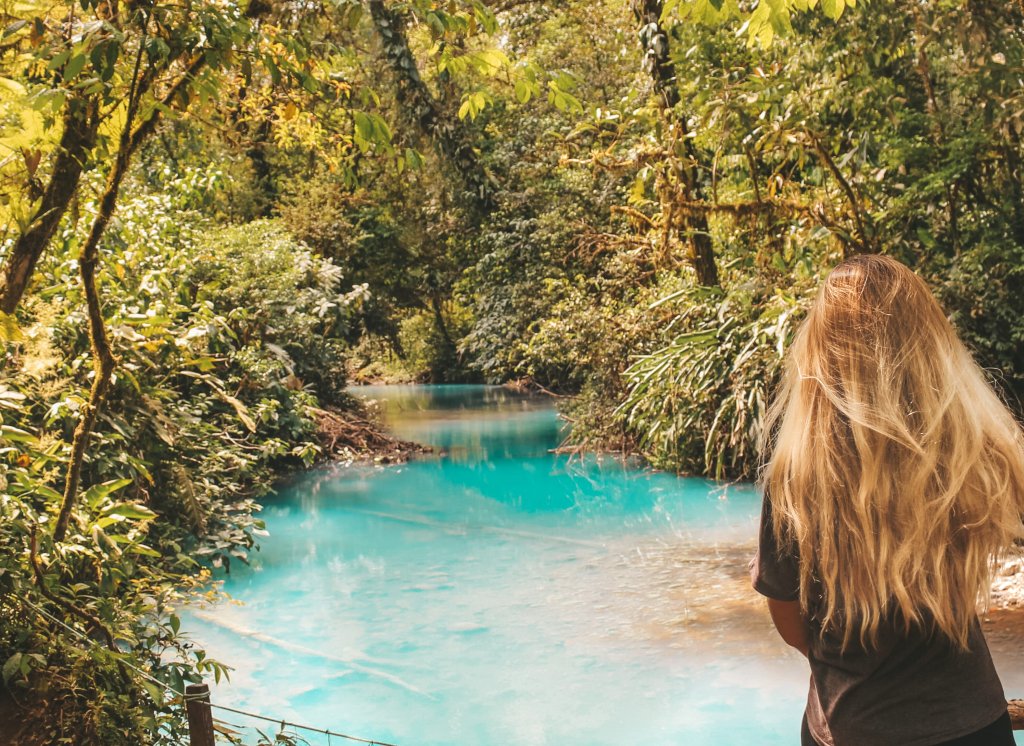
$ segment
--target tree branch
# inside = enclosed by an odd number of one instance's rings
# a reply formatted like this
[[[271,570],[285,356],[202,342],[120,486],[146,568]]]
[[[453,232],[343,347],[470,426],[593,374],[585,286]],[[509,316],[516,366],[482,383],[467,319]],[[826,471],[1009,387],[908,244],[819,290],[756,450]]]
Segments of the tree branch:
[[[130,101],[115,160],[100,202],[99,210],[79,255],[79,270],[86,301],[94,369],[94,378],[88,401],[82,410],[81,418],[75,429],[61,507],[55,524],[53,537],[55,541],[64,541],[79,488],[85,452],[101,406],[109,389],[116,362],[106,331],[101,300],[96,284],[96,272],[99,261],[99,244],[115,208],[119,190],[133,153],[154,128],[162,110],[161,106],[156,106],[143,123],[133,130],[133,121],[137,112],[139,96],[134,96]],[[160,101],[163,106],[169,106],[203,63],[204,55],[192,60],[185,72]]]
[[[809,137],[816,152],[838,183],[846,196],[851,209],[859,238],[856,244],[858,251],[865,253],[871,253],[877,250],[873,238],[866,229],[866,222],[857,193],[825,148],[820,140],[812,130],[804,129],[805,134]]]
[[[36,528],[33,524],[30,535],[30,563],[36,584],[41,594],[50,601],[99,630],[103,634],[108,648],[114,652],[118,652],[112,632],[96,617],[73,604],[52,593],[46,586],[45,579],[38,555],[38,545]]]

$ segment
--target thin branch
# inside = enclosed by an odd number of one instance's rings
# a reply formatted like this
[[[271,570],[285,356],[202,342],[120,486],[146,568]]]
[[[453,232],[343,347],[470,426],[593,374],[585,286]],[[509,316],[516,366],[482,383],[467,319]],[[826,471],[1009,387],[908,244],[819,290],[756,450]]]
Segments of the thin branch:
[[[641,212],[633,208],[627,206],[613,205],[610,209],[612,213],[620,213],[629,216],[646,224],[651,229],[656,228],[656,225],[652,218]]]
[[[103,318],[102,303],[96,283],[96,273],[99,262],[99,244],[115,209],[122,180],[128,169],[132,153],[152,127],[161,109],[156,107],[148,119],[136,131],[132,129],[146,75],[139,75],[141,50],[133,72],[134,77],[124,125],[119,140],[119,145],[96,216],[79,254],[79,272],[86,301],[91,349],[93,358],[94,376],[88,401],[82,409],[81,418],[75,428],[61,505],[54,527],[54,542],[64,541],[79,488],[86,449],[100,409],[110,386],[116,363]],[[147,16],[140,45],[142,50],[150,18]]]
[[[95,616],[52,593],[46,586],[42,568],[38,555],[38,545],[36,528],[33,524],[30,535],[30,563],[37,586],[41,594],[50,601],[99,630],[103,634],[108,648],[114,652],[118,652],[112,632]]]
[[[804,133],[809,137],[815,150],[827,168],[832,174],[845,194],[851,209],[859,238],[857,242],[859,252],[870,253],[874,247],[874,243],[866,228],[865,219],[862,213],[860,201],[854,188],[846,178],[814,132],[805,128]]]

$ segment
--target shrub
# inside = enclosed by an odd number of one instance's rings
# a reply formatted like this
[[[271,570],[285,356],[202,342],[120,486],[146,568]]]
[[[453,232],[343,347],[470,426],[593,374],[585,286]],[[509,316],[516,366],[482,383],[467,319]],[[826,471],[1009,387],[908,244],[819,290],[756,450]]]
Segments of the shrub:
[[[68,223],[60,244],[41,267],[38,288],[21,310],[21,336],[6,349],[6,379],[0,386],[0,602],[0,662],[6,684],[45,727],[25,737],[49,743],[103,744],[179,744],[186,738],[181,710],[156,686],[123,669],[128,663],[180,692],[186,682],[224,674],[226,668],[181,636],[174,608],[189,587],[204,587],[210,576],[201,564],[229,569],[232,562],[245,561],[263,530],[256,501],[280,472],[315,460],[314,408],[343,399],[345,337],[351,315],[365,296],[364,287],[342,294],[340,269],[291,237],[280,223],[265,220],[221,229],[185,208],[194,179],[164,184],[162,195],[135,192],[123,201],[106,236],[100,284],[109,336],[120,363],[92,439],[69,534],[61,544],[52,543],[49,526],[60,502],[70,440],[90,384],[89,346],[73,260],[81,234]],[[68,627],[98,644],[87,646]]]

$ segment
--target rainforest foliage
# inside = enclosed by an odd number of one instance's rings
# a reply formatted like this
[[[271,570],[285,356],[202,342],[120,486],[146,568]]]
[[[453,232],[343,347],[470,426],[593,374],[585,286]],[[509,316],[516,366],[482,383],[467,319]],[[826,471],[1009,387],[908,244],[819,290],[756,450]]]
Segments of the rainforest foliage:
[[[983,0],[565,0],[343,0],[313,1],[0,0],[0,335],[5,347],[0,396],[0,729],[21,722],[24,743],[177,744],[184,740],[181,702],[137,668],[172,690],[227,670],[179,634],[178,603],[258,548],[258,500],[282,473],[331,456],[340,421],[364,421],[344,386],[366,380],[525,382],[562,394],[575,448],[623,450],[670,470],[729,478],[753,477],[762,418],[786,345],[822,274],[849,254],[885,251],[926,276],[972,349],[1016,408],[1024,383],[1024,4]]]

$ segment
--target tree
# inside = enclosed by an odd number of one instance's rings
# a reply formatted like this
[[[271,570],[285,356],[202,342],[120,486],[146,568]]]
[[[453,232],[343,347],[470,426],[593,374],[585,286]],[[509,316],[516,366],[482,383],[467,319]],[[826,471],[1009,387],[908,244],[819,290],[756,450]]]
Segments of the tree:
[[[417,135],[433,145],[445,166],[451,169],[466,192],[475,213],[485,213],[493,207],[493,187],[478,161],[470,134],[460,119],[447,117],[421,77],[416,59],[411,50],[407,36],[405,14],[387,6],[384,0],[366,0],[375,33],[378,37],[382,55],[387,62],[394,81],[395,97],[399,115]]]
[[[702,166],[686,124],[686,115],[675,112],[681,98],[676,83],[675,67],[671,55],[669,36],[662,24],[664,5],[661,0],[632,0],[632,9],[639,27],[638,33],[644,55],[642,64],[651,77],[662,114],[666,120],[667,151],[671,152],[682,149],[682,158],[666,158],[664,178],[670,181],[661,190],[671,201],[678,192],[687,201],[700,201],[704,198],[701,177]],[[719,286],[719,279],[714,250],[706,214],[684,214],[680,222],[679,238],[688,248],[688,260],[695,271],[697,283],[703,286]],[[670,213],[663,218],[669,220]]]

